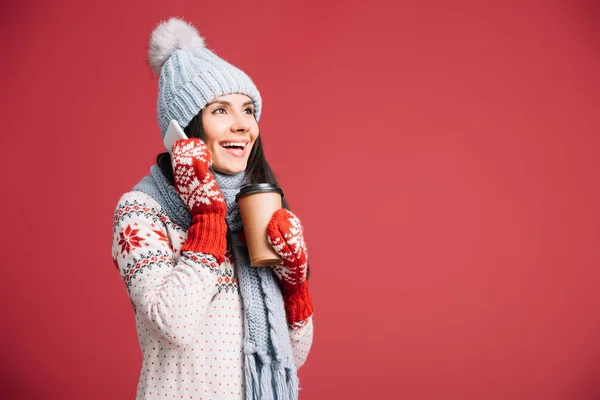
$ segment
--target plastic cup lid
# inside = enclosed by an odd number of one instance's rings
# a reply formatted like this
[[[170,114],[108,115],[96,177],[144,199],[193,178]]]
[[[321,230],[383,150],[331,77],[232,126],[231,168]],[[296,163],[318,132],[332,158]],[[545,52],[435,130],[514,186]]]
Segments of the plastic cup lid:
[[[236,203],[239,197],[246,195],[261,193],[274,192],[279,193],[283,197],[284,195],[282,189],[276,185],[268,183],[260,183],[256,184],[247,184],[241,187],[240,191],[236,195]]]

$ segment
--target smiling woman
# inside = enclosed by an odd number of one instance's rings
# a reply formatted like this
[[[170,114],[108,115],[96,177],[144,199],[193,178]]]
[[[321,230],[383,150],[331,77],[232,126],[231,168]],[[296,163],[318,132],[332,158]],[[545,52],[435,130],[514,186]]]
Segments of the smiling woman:
[[[189,138],[176,141],[171,152],[160,153],[149,174],[120,199],[114,214],[113,259],[124,281],[135,312],[139,342],[144,357],[137,390],[137,399],[189,396],[192,392],[199,398],[239,399],[297,399],[299,387],[297,369],[304,364],[313,342],[312,300],[308,290],[308,261],[302,226],[286,203],[272,215],[265,234],[282,261],[270,268],[253,267],[250,263],[238,206],[234,198],[244,184],[278,182],[264,155],[258,125],[262,104],[261,96],[251,79],[242,71],[218,57],[204,46],[204,40],[190,24],[178,19],[169,19],[152,32],[149,54],[150,64],[159,77],[158,117],[163,137],[171,120],[176,120]],[[169,378],[174,384],[161,385]]]

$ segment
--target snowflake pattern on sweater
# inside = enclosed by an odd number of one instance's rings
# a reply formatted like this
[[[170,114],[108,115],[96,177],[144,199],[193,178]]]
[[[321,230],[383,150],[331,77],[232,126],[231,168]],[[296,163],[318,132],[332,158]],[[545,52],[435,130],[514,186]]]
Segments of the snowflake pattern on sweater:
[[[137,389],[137,400],[161,398],[192,399],[244,399],[243,342],[243,304],[234,267],[229,254],[225,254],[225,261],[219,265],[214,256],[179,250],[187,237],[187,232],[168,218],[159,204],[145,193],[133,191],[122,196],[115,210],[114,221],[112,255],[134,309],[138,338],[143,357],[143,361]],[[295,363],[298,368],[304,365],[312,344],[313,328],[312,318],[290,327],[289,331]]]

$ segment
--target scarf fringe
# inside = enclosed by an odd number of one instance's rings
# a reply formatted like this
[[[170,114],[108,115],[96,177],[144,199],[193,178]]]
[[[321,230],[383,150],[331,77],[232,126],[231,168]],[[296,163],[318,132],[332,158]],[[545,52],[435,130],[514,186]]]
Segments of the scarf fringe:
[[[297,400],[299,395],[299,379],[295,371],[291,370],[286,370],[287,378],[287,385],[288,393],[290,393],[290,400]]]
[[[297,376],[293,370],[286,369],[280,362],[272,362],[268,360],[261,362],[259,355],[255,353],[245,355],[245,372],[246,400],[298,400],[298,390],[299,381]]]

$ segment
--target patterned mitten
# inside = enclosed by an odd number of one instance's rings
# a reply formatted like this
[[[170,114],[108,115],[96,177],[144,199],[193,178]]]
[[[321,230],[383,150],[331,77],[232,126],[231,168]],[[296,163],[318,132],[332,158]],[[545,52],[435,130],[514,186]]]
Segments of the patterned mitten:
[[[187,241],[182,246],[181,251],[191,251],[214,255],[220,265],[223,261],[226,249],[226,241],[227,227],[225,218],[226,214],[226,203],[213,175],[209,169],[212,163],[211,157],[207,147],[199,138],[178,140],[174,145],[172,151],[172,162],[174,177],[174,185],[177,192],[189,209],[192,215],[192,224],[188,231]]]
[[[288,324],[293,325],[306,320],[313,314],[313,306],[306,279],[307,269],[307,253],[303,235],[303,229],[298,218],[288,210],[281,208],[274,213],[267,227],[268,241],[283,261],[278,265],[272,267],[281,284]]]

